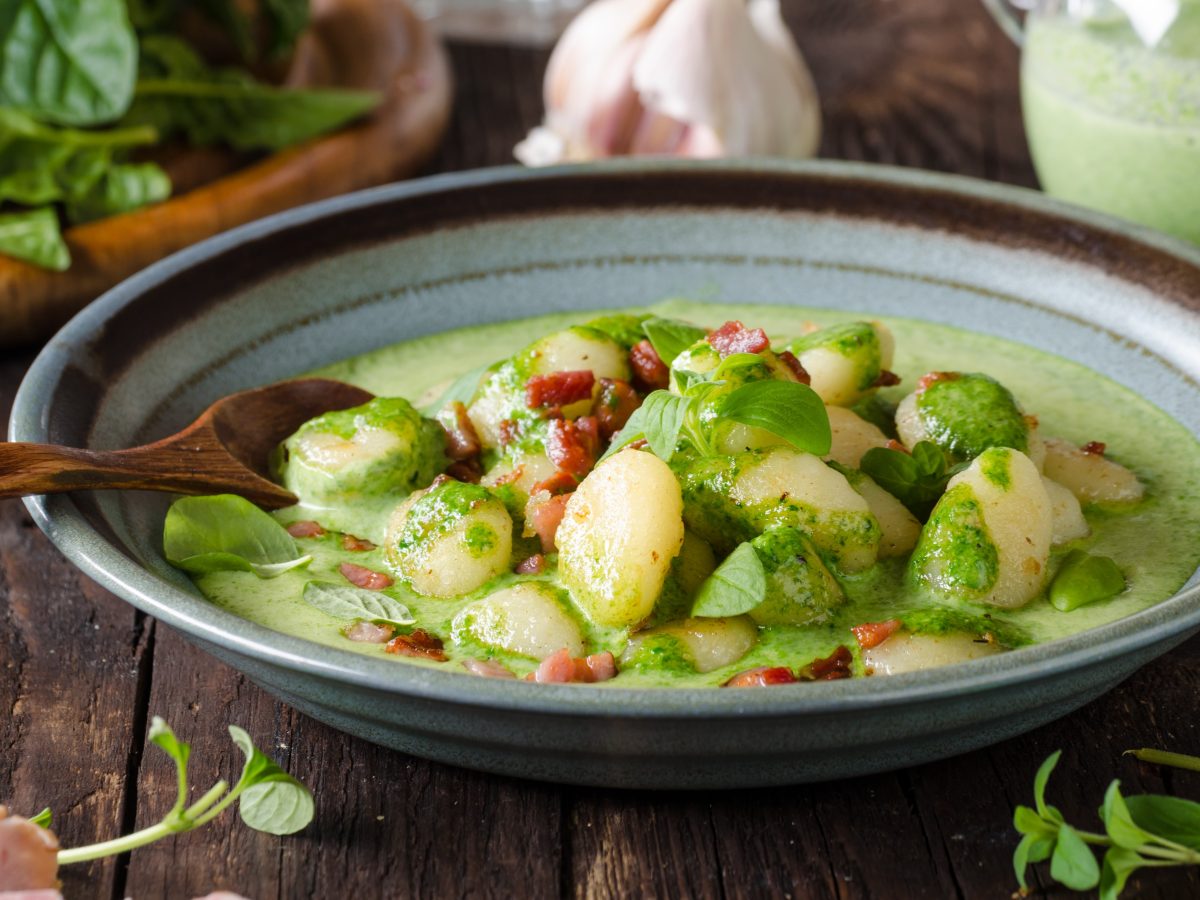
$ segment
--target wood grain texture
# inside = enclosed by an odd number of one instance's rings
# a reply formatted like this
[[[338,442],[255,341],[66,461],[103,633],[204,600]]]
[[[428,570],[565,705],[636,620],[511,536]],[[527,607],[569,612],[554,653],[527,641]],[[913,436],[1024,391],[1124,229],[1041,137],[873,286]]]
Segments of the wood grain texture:
[[[0,794],[24,808],[89,798],[61,819],[67,844],[107,835],[124,810],[126,826],[150,824],[168,803],[173,772],[162,753],[141,753],[147,715],[163,714],[194,747],[194,784],[234,773],[239,761],[224,726],[239,723],[282,765],[314,788],[318,806],[315,824],[295,838],[256,835],[229,814],[200,833],[178,837],[65,879],[69,897],[186,897],[227,886],[255,899],[308,897],[522,897],[881,898],[1008,898],[1013,890],[1011,809],[1031,799],[1032,774],[1050,751],[1066,750],[1048,793],[1071,821],[1097,826],[1096,809],[1109,780],[1118,776],[1130,792],[1166,790],[1200,798],[1200,775],[1167,772],[1120,756],[1127,747],[1158,746],[1195,753],[1200,747],[1200,637],[1180,647],[1076,714],[992,748],[907,770],[828,784],[701,795],[560,788],[465,772],[378,748],[302,717],[166,629],[143,623],[122,603],[75,574],[26,522],[20,505],[0,502]],[[826,122],[824,156],[913,164],[1024,185],[1034,184],[1019,118],[1015,53],[975,3],[956,0],[794,0],[784,4],[822,92]],[[546,51],[462,44],[450,47],[459,99],[436,171],[508,163],[512,146],[541,116],[540,77]],[[1133,882],[1128,896],[1169,899],[1200,896],[1200,880],[1189,870],[1156,871]],[[0,361],[0,400],[10,397],[31,353]],[[1054,887],[1044,895],[1060,900],[1076,895]],[[72,622],[100,624],[90,637]],[[81,709],[96,709],[83,728]]]

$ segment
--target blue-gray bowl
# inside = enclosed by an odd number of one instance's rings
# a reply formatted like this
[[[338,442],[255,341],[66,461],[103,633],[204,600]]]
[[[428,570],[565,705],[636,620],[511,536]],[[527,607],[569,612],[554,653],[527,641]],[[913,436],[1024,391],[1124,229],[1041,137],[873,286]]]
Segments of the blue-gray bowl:
[[[551,311],[628,305],[680,294],[804,303],[918,317],[1003,335],[1081,362],[1133,388],[1196,432],[1200,414],[1200,249],[1023,191],[959,178],[859,165],[642,163],[537,171],[502,169],[440,177],[377,189],[298,209],[228,232],[160,262],[112,290],[74,319],[39,355],[16,396],[10,438],[108,449],[136,444],[173,432],[220,395],[287,377],[399,340],[445,329]],[[63,552],[99,583],[169,625],[302,711],[369,740],[453,764],[541,779],[625,787],[700,788],[779,784],[860,774],[945,757],[1026,731],[1083,705],[1200,628],[1200,579],[1151,609],[1104,627],[946,670],[762,690],[603,690],[506,682],[397,664],[275,633],[214,607],[162,559],[159,538],[165,497],[131,492],[28,498],[32,516]]]

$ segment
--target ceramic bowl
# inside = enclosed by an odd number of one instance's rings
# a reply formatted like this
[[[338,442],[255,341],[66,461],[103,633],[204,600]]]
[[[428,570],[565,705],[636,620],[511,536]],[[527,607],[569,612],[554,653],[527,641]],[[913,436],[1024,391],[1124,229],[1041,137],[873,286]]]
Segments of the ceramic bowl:
[[[38,356],[15,401],[10,438],[108,449],[136,444],[173,432],[220,395],[283,378],[389,343],[450,328],[546,312],[637,304],[679,294],[852,308],[916,317],[997,334],[1085,363],[1148,397],[1194,431],[1200,422],[1200,250],[1027,192],[953,177],[846,164],[684,164],[654,163],[537,171],[489,170],[390,186],[302,208],[231,231],[163,261],[115,288],[73,320]],[[541,779],[621,787],[704,788],[777,784],[861,774],[945,757],[1026,731],[1077,708],[1200,628],[1200,578],[1160,605],[1108,626],[957,667],[892,677],[748,690],[607,690],[506,682],[399,664],[287,637],[211,606],[161,555],[159,536],[167,498],[133,492],[29,498],[31,514],[62,551],[100,584],[174,628],[300,710],[368,740],[453,764]]]

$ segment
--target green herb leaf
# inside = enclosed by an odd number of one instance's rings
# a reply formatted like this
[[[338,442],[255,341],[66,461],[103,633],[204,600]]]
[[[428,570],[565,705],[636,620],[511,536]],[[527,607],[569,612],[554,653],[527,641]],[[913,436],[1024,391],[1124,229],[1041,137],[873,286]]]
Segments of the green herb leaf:
[[[1120,847],[1110,847],[1104,857],[1099,887],[1100,900],[1116,900],[1120,893],[1124,888],[1130,875],[1147,861],[1131,850]]]
[[[70,254],[61,234],[58,218],[53,208],[48,206],[37,209],[0,215],[0,252],[44,268],[63,272],[70,266]]]
[[[1064,560],[1049,589],[1050,602],[1058,610],[1068,612],[1084,605],[1113,597],[1125,590],[1126,584],[1123,573],[1111,558],[1091,555],[1081,550],[1072,550]]]
[[[859,467],[883,488],[897,498],[919,519],[925,520],[944,491],[952,472],[948,471],[944,453],[932,442],[922,441],[917,443],[910,454],[886,448],[871,448],[862,457]]]
[[[1136,826],[1172,842],[1200,851],[1200,803],[1185,799],[1163,795],[1145,794],[1131,796],[1125,799],[1128,812]]]
[[[125,119],[126,123],[150,125],[164,135],[181,133],[196,147],[222,142],[236,149],[278,150],[331,131],[371,111],[381,99],[378,93],[346,90],[293,90],[261,84],[241,70],[211,70],[187,45],[171,37],[155,36],[143,41],[144,71],[137,84],[134,101]]]
[[[1049,778],[1061,756],[1061,749],[1050,755],[1039,768],[1034,781],[1034,797],[1038,814],[1044,819],[1049,818],[1049,810],[1044,798],[1045,790]]]
[[[130,102],[137,69],[137,47],[124,0],[10,0],[0,7],[0,105],[22,110],[50,122],[71,125],[94,125],[114,120],[124,113]]]
[[[68,217],[75,223],[90,221],[131,211],[150,204],[163,201],[170,196],[172,187],[170,179],[166,172],[154,163],[115,165],[108,169],[87,194],[66,204]]]
[[[703,329],[681,321],[655,317],[642,322],[642,329],[660,358],[668,368],[676,357],[706,335],[708,333]]]
[[[477,392],[485,376],[494,370],[495,365],[482,365],[465,373],[455,380],[437,400],[427,406],[424,411],[428,414],[436,413],[454,402],[460,402],[468,406]]]
[[[190,745],[179,740],[170,727],[161,717],[153,716],[148,735],[148,740],[163,750],[180,766],[186,768],[190,757]]]
[[[1014,810],[1014,826],[1019,833],[1029,835],[1040,835],[1048,833],[1052,834],[1056,830],[1056,826],[1047,823],[1037,812],[1030,808],[1019,804]]]
[[[1051,858],[1051,876],[1060,883],[1074,890],[1080,891],[1089,890],[1097,886],[1100,878],[1099,865],[1093,852],[1074,828],[1064,824],[1059,827],[1057,840]]]
[[[47,807],[28,819],[31,823],[43,828],[49,828],[52,824],[52,813],[50,808]]]
[[[657,390],[648,395],[641,405],[630,417],[621,431],[614,435],[612,442],[600,462],[637,440],[645,438],[654,454],[668,463],[673,456],[686,420],[693,405],[694,400],[663,390]]]
[[[763,564],[752,545],[747,541],[737,547],[705,581],[700,588],[693,606],[692,615],[702,617],[722,617],[742,614],[756,607],[764,600],[766,593],[766,576]]]
[[[1133,850],[1152,840],[1152,836],[1135,824],[1120,791],[1119,781],[1114,780],[1107,789],[1100,812],[1101,819],[1105,824],[1106,832],[1116,845]]]
[[[732,391],[720,405],[719,416],[747,425],[761,428],[786,440],[800,450],[819,455],[828,453],[831,446],[831,431],[827,413],[819,396],[809,386],[793,382],[771,380],[748,383]]]
[[[167,560],[176,566],[194,574],[233,570],[250,571],[262,578],[271,578],[311,561],[311,556],[300,554],[293,538],[275,519],[242,497],[226,494],[201,497],[186,497],[174,502],[168,511],[164,527],[164,552]]]
[[[1028,888],[1025,874],[1029,865],[1049,859],[1055,847],[1055,839],[1053,835],[1048,836],[1032,834],[1026,834],[1022,839],[1014,852],[1013,865],[1020,886],[1024,889]]]
[[[314,812],[313,796],[304,785],[286,773],[257,749],[247,733],[237,726],[229,726],[229,734],[246,756],[244,770],[232,793],[240,795],[239,813],[245,824],[256,830],[278,835],[290,834],[301,830],[311,822]]]
[[[304,586],[303,601],[337,619],[360,619],[378,623],[386,623],[401,626],[413,625],[416,621],[407,607],[387,595],[351,586],[327,582],[311,581]]]

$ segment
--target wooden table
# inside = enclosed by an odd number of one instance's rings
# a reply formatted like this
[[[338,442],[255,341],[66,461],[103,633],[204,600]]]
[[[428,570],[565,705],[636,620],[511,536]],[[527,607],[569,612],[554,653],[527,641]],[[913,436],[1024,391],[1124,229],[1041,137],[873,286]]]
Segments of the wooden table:
[[[300,837],[276,838],[246,829],[232,812],[206,828],[124,856],[62,871],[68,898],[186,898],[225,886],[253,898],[514,896],[1004,898],[1013,891],[1011,807],[1030,800],[1033,773],[1056,747],[1066,751],[1050,794],[1071,820],[1090,827],[1109,779],[1119,777],[1129,792],[1170,790],[1200,797],[1200,778],[1139,766],[1120,753],[1139,745],[1199,750],[1200,640],[1192,640],[1073,716],[992,748],[917,768],[831,784],[711,794],[640,793],[559,787],[479,774],[404,756],[343,735],[296,712],[80,575],[52,548],[16,501],[0,502],[0,800],[27,814],[50,804],[64,846],[89,843],[156,822],[171,804],[173,771],[164,754],[143,747],[149,715],[163,715],[193,747],[193,783],[201,790],[241,766],[224,726],[236,722],[315,792],[316,820]],[[822,155],[911,165],[1026,185],[1035,184],[1019,120],[1015,52],[974,2],[957,0],[795,0],[789,14],[820,87],[826,112]],[[508,163],[513,143],[539,118],[544,51],[466,45],[452,47],[459,85],[456,116],[436,170]],[[1135,881],[1129,895],[1169,898],[1200,895],[1200,879],[1186,871],[1163,870]],[[34,352],[0,359],[0,421]]]

